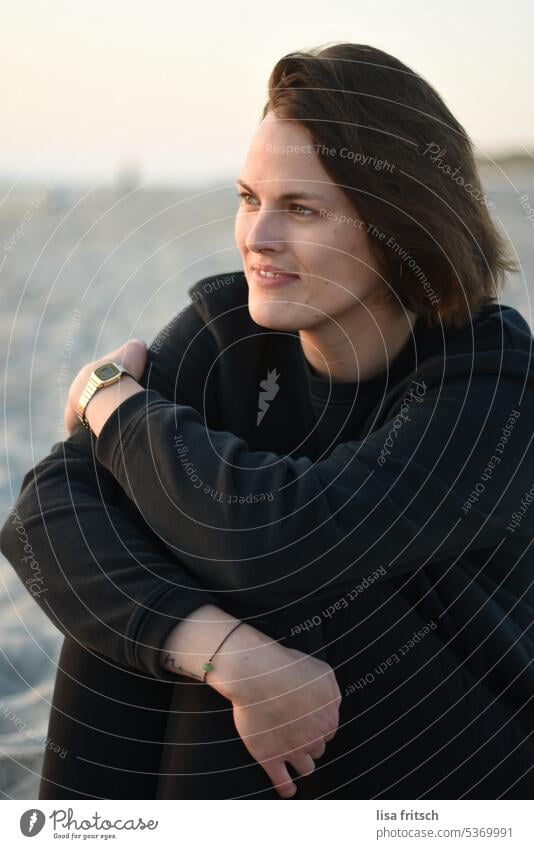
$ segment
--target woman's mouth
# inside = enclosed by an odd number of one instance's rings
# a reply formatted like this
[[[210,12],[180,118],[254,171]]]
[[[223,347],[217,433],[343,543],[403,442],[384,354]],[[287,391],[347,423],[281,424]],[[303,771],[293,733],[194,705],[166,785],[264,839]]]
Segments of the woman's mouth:
[[[253,279],[260,287],[270,288],[283,285],[287,285],[299,279],[299,275],[294,273],[269,271],[256,268],[252,270]]]

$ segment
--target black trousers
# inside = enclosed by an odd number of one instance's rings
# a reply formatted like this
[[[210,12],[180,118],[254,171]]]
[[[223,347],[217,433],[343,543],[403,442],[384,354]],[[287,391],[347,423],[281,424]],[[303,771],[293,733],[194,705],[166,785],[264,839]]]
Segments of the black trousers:
[[[441,623],[407,649],[408,638],[427,624],[429,617],[407,597],[395,592],[394,603],[382,605],[392,586],[383,584],[366,591],[366,596],[317,625],[324,648],[323,656],[334,668],[341,691],[340,728],[311,776],[299,777],[289,768],[299,790],[293,799],[458,799],[531,798],[534,782],[534,702],[527,697],[531,670],[526,664],[524,672],[500,698],[450,648]],[[258,798],[280,799],[260,765],[249,755],[233,724],[232,705],[208,686],[180,677],[171,684],[125,669],[66,638],[60,656],[48,733],[51,742],[68,751],[63,759],[50,747],[45,754],[40,791],[40,799],[93,798],[134,799],[143,798],[212,799]],[[275,637],[284,635],[289,623],[272,622],[263,629]],[[370,615],[380,607],[380,616]]]

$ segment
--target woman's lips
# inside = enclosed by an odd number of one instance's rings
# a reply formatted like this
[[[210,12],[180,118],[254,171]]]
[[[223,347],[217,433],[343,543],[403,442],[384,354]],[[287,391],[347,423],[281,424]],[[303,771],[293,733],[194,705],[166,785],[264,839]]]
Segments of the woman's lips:
[[[274,277],[269,277],[263,276],[258,270],[253,270],[252,275],[255,283],[264,288],[272,288],[287,285],[299,279],[299,274],[281,273]]]

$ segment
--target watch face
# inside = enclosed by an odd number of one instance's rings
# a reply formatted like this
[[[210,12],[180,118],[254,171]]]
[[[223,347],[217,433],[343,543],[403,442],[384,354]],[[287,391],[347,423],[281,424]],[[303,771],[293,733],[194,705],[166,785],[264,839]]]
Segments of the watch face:
[[[107,363],[95,369],[95,375],[101,380],[107,380],[120,374],[120,370],[112,363]]]

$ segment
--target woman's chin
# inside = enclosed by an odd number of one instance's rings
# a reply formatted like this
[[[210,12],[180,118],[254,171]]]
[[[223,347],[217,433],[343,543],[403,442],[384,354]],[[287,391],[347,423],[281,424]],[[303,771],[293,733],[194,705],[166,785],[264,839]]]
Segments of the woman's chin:
[[[256,298],[249,293],[248,307],[252,320],[257,324],[264,327],[279,330],[296,330],[300,329],[300,325],[304,318],[303,313],[303,307],[299,305],[293,305],[282,300],[276,303],[275,299],[270,301]]]

